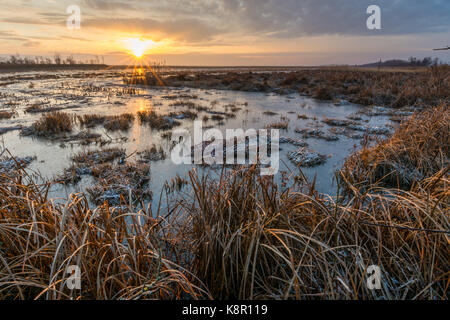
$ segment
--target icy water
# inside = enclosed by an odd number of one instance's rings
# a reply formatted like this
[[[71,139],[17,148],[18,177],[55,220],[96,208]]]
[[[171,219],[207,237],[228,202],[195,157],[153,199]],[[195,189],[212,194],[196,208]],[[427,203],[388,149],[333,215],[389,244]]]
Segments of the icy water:
[[[330,136],[334,127],[322,122],[326,118],[336,118],[340,119],[355,118],[357,123],[362,126],[392,129],[395,125],[387,114],[375,115],[367,114],[372,110],[356,105],[347,103],[337,106],[330,102],[319,101],[294,94],[285,96],[269,93],[259,93],[181,88],[154,88],[138,87],[136,94],[128,94],[120,76],[117,72],[105,71],[72,71],[48,74],[44,72],[20,74],[5,74],[0,77],[0,111],[15,111],[14,118],[0,120],[0,129],[21,126],[28,127],[40,117],[42,113],[27,113],[24,109],[34,104],[57,108],[62,111],[79,115],[89,114],[118,115],[125,113],[135,114],[139,111],[153,110],[160,114],[187,111],[188,107],[170,105],[179,100],[189,101],[209,109],[198,113],[198,120],[202,120],[205,115],[211,117],[213,112],[231,112],[224,106],[235,105],[235,118],[225,118],[222,122],[210,120],[203,123],[203,126],[217,128],[225,133],[226,128],[261,129],[274,122],[289,122],[288,130],[280,130],[280,136],[303,140],[309,144],[308,148],[316,152],[328,156],[326,162],[319,166],[301,169],[311,180],[316,176],[316,187],[321,192],[334,194],[335,188],[333,181],[335,171],[340,168],[347,156],[360,146],[361,131],[352,131],[354,135],[337,134],[338,141],[330,141],[314,137],[306,138],[296,131],[304,129],[318,129]],[[174,165],[170,157],[170,142],[161,136],[167,131],[152,130],[148,125],[139,123],[137,117],[128,132],[108,132],[101,125],[88,131],[102,134],[103,138],[111,142],[105,148],[118,147],[126,149],[127,155],[131,155],[126,161],[133,161],[136,152],[147,150],[153,145],[162,147],[169,156],[164,161],[151,161],[151,180],[148,187],[154,192],[154,207],[164,184],[178,174],[183,177],[195,166],[189,165]],[[36,160],[31,163],[28,168],[38,172],[47,179],[53,179],[70,166],[72,156],[83,150],[97,150],[101,147],[96,145],[83,146],[76,142],[63,143],[46,139],[20,135],[20,130],[13,130],[0,135],[1,142],[16,157],[36,156]],[[280,147],[280,176],[282,171],[298,173],[298,169],[288,158],[287,154],[300,148],[290,143],[282,143]],[[74,186],[55,186],[52,190],[52,197],[65,198],[70,193],[83,191],[93,180],[89,177],[84,177],[80,183]],[[193,129],[193,119],[176,119],[182,124],[180,128]],[[74,133],[81,129],[76,127]],[[205,170],[197,166],[200,171]]]

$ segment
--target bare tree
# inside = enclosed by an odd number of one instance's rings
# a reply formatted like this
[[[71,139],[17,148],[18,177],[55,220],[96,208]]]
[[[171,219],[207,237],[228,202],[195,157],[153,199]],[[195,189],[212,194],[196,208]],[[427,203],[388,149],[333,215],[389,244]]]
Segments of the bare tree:
[[[55,64],[60,65],[61,63],[61,58],[60,54],[55,54],[54,59]]]
[[[68,64],[72,65],[75,64],[75,60],[73,56],[70,56],[66,58],[67,65]]]
[[[8,61],[8,63],[13,64],[17,64],[18,60],[17,62],[18,58],[14,55],[11,55]]]

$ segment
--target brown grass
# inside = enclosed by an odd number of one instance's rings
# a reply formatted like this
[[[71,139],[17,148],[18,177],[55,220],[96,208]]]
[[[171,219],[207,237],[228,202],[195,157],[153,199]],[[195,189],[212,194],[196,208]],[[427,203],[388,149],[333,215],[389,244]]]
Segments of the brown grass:
[[[126,154],[124,149],[114,148],[107,148],[109,149],[104,149],[92,151],[83,151],[73,156],[73,162],[81,164],[89,164],[91,165],[96,164],[100,164],[112,161],[119,158],[124,158]]]
[[[128,213],[124,210],[115,210],[104,204],[92,210],[83,195],[72,195],[66,206],[54,205],[46,196],[46,189],[31,182],[28,177],[23,176],[17,180],[11,180],[0,187],[0,299],[166,299],[195,298],[205,296],[205,292],[191,283],[193,276],[187,271],[172,261],[170,246],[163,248],[160,244],[169,243],[162,230],[164,222],[161,218],[153,219],[144,210],[137,213]],[[81,272],[81,290],[69,290],[65,283],[69,276],[67,270],[70,265],[79,265]]]
[[[258,92],[269,92],[286,93],[299,92],[304,95],[310,96],[325,100],[344,99],[350,102],[366,105],[375,105],[390,106],[398,108],[413,106],[427,107],[436,105],[443,102],[450,103],[450,66],[437,66],[426,68],[383,68],[378,71],[372,68],[327,67],[313,68],[288,68],[289,73],[281,72],[261,73],[237,71],[218,74],[214,72],[196,72],[194,76],[180,80],[177,75],[169,75],[165,80],[169,86],[181,86],[211,89],[222,89]]]
[[[13,117],[14,113],[6,111],[0,111],[0,120],[7,119],[11,119],[9,118]]]
[[[158,130],[166,130],[171,129],[176,126],[180,125],[180,123],[179,122],[169,118],[168,116],[163,116],[158,114],[154,111],[139,111],[138,114],[138,119],[139,119],[141,123],[145,123],[149,124],[151,128]]]
[[[297,84],[300,93],[312,96],[319,99],[326,100],[331,100],[336,97],[341,97],[351,102],[366,105],[382,105],[395,107],[420,106],[432,106],[441,103],[449,103],[450,91],[450,66],[437,66],[418,71],[403,72],[397,71],[387,71],[379,72],[371,70],[339,69],[329,69],[305,70],[296,72],[298,78],[302,76],[310,80],[307,85]]]
[[[2,263],[0,267],[0,298],[77,299],[139,299],[149,298],[164,299],[203,298],[230,299],[446,299],[449,278],[447,233],[449,229],[447,181],[441,173],[426,179],[407,192],[384,189],[383,194],[358,194],[345,204],[333,201],[310,188],[279,191],[271,179],[260,177],[256,168],[235,172],[216,181],[191,173],[190,182],[195,198],[185,198],[169,211],[181,218],[168,223],[162,219],[152,219],[149,212],[130,213],[104,205],[91,210],[82,195],[75,195],[64,205],[55,205],[46,198],[46,192],[23,175],[0,187],[0,240],[2,251]],[[366,287],[367,267],[373,263],[381,267],[383,288],[374,292]],[[66,268],[71,265],[80,265],[83,290],[69,290],[63,283],[67,279]],[[121,202],[126,205],[128,200],[122,195]]]
[[[125,131],[130,129],[131,125],[135,118],[133,114],[126,113],[119,115],[111,116],[107,116],[96,114],[89,114],[77,117],[78,121],[82,127],[86,127],[90,128],[101,124],[109,131],[119,131],[117,130]]]
[[[25,110],[26,113],[42,113],[55,112],[60,110],[63,108],[57,107],[46,106],[42,104],[33,104],[33,105],[26,107]]]
[[[167,156],[162,147],[161,146],[158,148],[154,145],[152,145],[152,147],[146,150],[137,153],[138,157],[138,161],[143,162],[154,161],[158,161],[165,160]]]
[[[78,116],[77,119],[81,126],[90,128],[104,123],[107,117],[99,114],[84,114],[86,115]]]
[[[174,112],[170,113],[169,116],[169,117],[173,118],[177,117],[181,115],[185,117],[183,118],[187,118],[193,120],[197,119],[199,113],[188,110],[184,110],[186,111]]]
[[[191,180],[195,195],[194,203],[187,202],[183,209],[190,214],[189,224],[185,236],[193,253],[192,272],[201,278],[216,299],[308,299],[312,298],[331,299],[402,299],[406,298],[435,299],[445,298],[449,279],[448,266],[448,245],[445,233],[449,228],[447,180],[440,175],[433,176],[410,191],[398,194],[394,191],[386,190],[386,195],[368,194],[354,198],[344,204],[337,203],[311,189],[302,191],[293,190],[280,192],[272,181],[258,176],[257,171],[234,172],[234,174],[217,182],[209,181],[192,173]],[[368,290],[366,284],[366,268],[372,264],[380,265],[383,275],[383,288],[379,291]]]
[[[72,195],[67,203],[58,205],[48,199],[48,185],[37,185],[27,173],[19,168],[19,174],[4,177],[4,182],[0,184],[0,299],[228,299],[448,299],[448,288],[450,281],[448,239],[450,231],[450,198],[448,168],[443,160],[448,156],[448,124],[447,107],[443,105],[411,118],[391,139],[351,157],[344,167],[336,198],[319,194],[300,172],[292,187],[280,190],[273,178],[260,176],[256,167],[236,169],[213,179],[192,171],[189,175],[192,195],[181,193],[176,203],[168,202],[167,212],[136,211],[125,192],[120,194],[120,208],[112,209],[107,202],[91,209],[83,195]],[[381,166],[387,161],[400,164],[413,164],[423,177],[400,189],[388,187],[388,182],[370,185],[370,178],[378,175],[371,163]],[[77,265],[81,268],[82,290],[69,290],[65,284],[69,265]],[[367,289],[367,267],[374,264],[381,268],[381,290]],[[110,186],[121,180],[106,173],[112,172],[100,168],[96,174]],[[134,168],[128,173],[141,176]],[[366,164],[364,157],[373,157]]]
[[[50,136],[56,134],[71,132],[73,128],[74,122],[74,116],[70,114],[62,112],[53,112],[48,114],[42,115],[40,119],[38,120],[32,125],[31,130],[34,135],[41,136]]]
[[[429,109],[413,116],[410,120],[402,124],[392,137],[372,147],[364,146],[362,150],[352,155],[345,163],[340,174],[340,179],[344,186],[348,184],[362,190],[384,186],[409,190],[413,183],[434,175],[440,170],[450,165],[450,119],[449,106],[444,104],[438,107]]]
[[[315,98],[321,100],[332,100],[334,96],[334,95],[330,88],[326,86],[322,86],[315,89],[313,96]]]
[[[277,122],[266,125],[266,129],[274,129],[287,130],[289,126],[289,122],[287,121],[279,121],[281,122]]]
[[[118,131],[116,130],[125,131],[129,129],[130,129],[131,125],[134,120],[135,119],[133,114],[123,114],[121,115],[108,117],[104,125],[105,129],[109,131]]]
[[[96,183],[86,189],[93,202],[99,205],[107,201],[111,205],[119,205],[125,203],[130,203],[140,202],[152,198],[152,193],[147,185],[150,180],[150,165],[143,163],[136,163],[114,164],[107,163],[92,167],[92,175],[96,178]]]

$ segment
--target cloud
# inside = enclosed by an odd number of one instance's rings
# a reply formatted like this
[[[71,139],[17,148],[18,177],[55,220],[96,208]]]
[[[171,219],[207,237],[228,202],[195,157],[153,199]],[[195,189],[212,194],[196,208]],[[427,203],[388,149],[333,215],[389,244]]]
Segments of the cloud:
[[[36,41],[27,41],[22,45],[25,47],[38,47],[40,46],[40,42]]]
[[[369,61],[384,54],[399,57],[411,54],[428,55],[433,46],[446,46],[450,33],[450,0],[209,0],[87,0],[7,1],[0,0],[4,8],[0,16],[1,26],[0,39],[15,42],[11,47],[25,44],[34,45],[41,41],[41,48],[66,47],[74,42],[85,51],[116,50],[113,39],[121,37],[123,33],[135,33],[156,41],[170,39],[175,41],[167,44],[167,54],[180,54],[179,62],[190,52],[194,63],[209,63],[208,58],[215,59],[214,63],[220,62],[218,57],[228,57],[249,63],[268,63],[272,61],[299,63],[305,59],[310,61],[330,58],[319,55],[341,52],[342,56],[339,62],[351,61],[349,52],[366,57],[372,54]],[[74,2],[81,7],[81,30],[70,31],[66,30],[66,7]],[[373,4],[381,6],[382,30],[367,30],[367,7]],[[262,55],[257,52],[270,52],[295,52],[289,56],[273,53],[277,58]],[[190,51],[219,54],[215,56],[196,55]],[[253,52],[255,54],[233,55],[234,52]],[[111,41],[104,41],[97,46],[94,41],[107,40]],[[61,43],[47,41],[61,39]],[[313,51],[310,57],[304,54]],[[446,51],[435,53],[445,55]]]
[[[93,41],[85,38],[80,37],[66,36],[61,36],[60,39],[67,40],[82,41],[86,42],[90,42]]]
[[[19,42],[24,47],[36,47],[40,46],[40,42],[39,41],[35,41],[35,38],[31,37],[26,37],[19,35],[13,31],[0,31],[0,39],[4,40],[5,41],[12,41]]]
[[[33,17],[15,16],[1,19],[2,22],[9,23],[19,24],[34,25],[41,25],[45,26],[52,25],[60,25],[65,24],[68,16],[60,13],[42,12],[40,13],[36,13]]]
[[[189,18],[185,19],[167,20],[146,19],[146,18],[137,19],[129,18],[92,18],[83,21],[83,27],[99,28],[100,29],[121,31],[122,32],[139,33],[143,35],[152,35],[154,39],[158,41],[155,37],[169,37],[172,39],[181,41],[192,42],[202,41],[210,39],[215,35],[220,33],[220,30],[213,26],[209,25],[198,19]]]
[[[30,38],[21,36],[16,33],[12,31],[0,31],[0,39],[7,41],[14,41],[27,42],[30,40],[28,39]]]
[[[133,5],[131,3],[134,1],[129,1],[121,3],[120,1],[98,0],[84,0],[84,4],[89,7],[94,9],[106,11],[112,10],[127,9],[134,9]]]
[[[360,35],[373,34],[380,34],[389,35],[419,33],[446,31],[450,30],[450,2],[445,0],[395,0],[301,0],[221,0],[221,6],[225,16],[232,18],[239,27],[250,32],[279,37],[293,38],[301,36],[313,36],[327,34]],[[366,10],[370,4],[376,4],[380,6],[382,13],[382,30],[375,32],[366,29],[366,21],[368,17]]]
[[[214,26],[223,33],[229,32],[276,37],[291,38],[329,34],[354,35],[396,35],[420,33],[445,32],[450,31],[450,1],[446,0],[299,0],[184,0],[147,1],[134,0],[121,2],[151,15],[156,21],[161,17],[171,17],[172,20],[201,19],[207,22],[206,26]],[[374,4],[380,6],[382,13],[382,30],[375,32],[367,29],[366,22],[368,15],[366,11],[369,6]],[[117,0],[113,3],[118,4]]]
[[[42,20],[34,18],[15,17],[11,17],[13,18],[3,18],[1,21],[5,23],[25,24],[38,25],[44,25],[48,24],[48,23]]]
[[[82,0],[80,4],[83,19],[82,26],[123,31],[131,31],[146,34],[155,33],[180,40],[193,42],[210,40],[216,35],[233,33],[244,36],[286,38],[294,38],[335,34],[355,36],[364,35],[399,35],[421,33],[449,32],[450,28],[450,1],[446,0],[279,0],[169,0],[160,1],[126,0]],[[44,13],[42,9],[33,16],[24,18],[10,14],[3,22],[27,24],[60,25],[66,21],[65,8],[49,6]],[[380,5],[382,12],[382,30],[372,31],[367,29],[366,22],[368,16],[366,12],[367,7],[373,4]]]

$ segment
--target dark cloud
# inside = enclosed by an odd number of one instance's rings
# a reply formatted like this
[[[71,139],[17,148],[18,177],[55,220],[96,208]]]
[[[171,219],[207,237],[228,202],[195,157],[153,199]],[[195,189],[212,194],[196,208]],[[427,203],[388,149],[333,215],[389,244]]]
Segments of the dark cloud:
[[[376,34],[393,35],[436,32],[446,32],[450,30],[450,0],[300,0],[179,0],[149,1],[135,0],[123,2],[128,5],[132,4],[142,12],[147,12],[154,17],[172,17],[172,19],[201,18],[222,31],[231,31],[256,35],[267,35],[276,37],[291,38],[303,36],[313,36],[325,34],[360,35]],[[371,5],[379,5],[382,11],[382,30],[374,32],[367,29],[366,22],[368,15],[365,10]]]
[[[263,33],[279,37],[292,37],[328,34],[362,35],[369,34],[382,34],[389,35],[448,31],[450,27],[450,1],[445,0],[359,0],[236,0],[220,0],[226,16],[231,17],[242,28],[251,32]],[[379,5],[382,13],[382,30],[376,32],[370,31],[366,28],[366,21],[368,17],[366,10],[372,4]]]
[[[450,0],[271,0],[115,0],[83,0],[79,2],[82,12],[82,27],[111,30],[134,32],[161,38],[166,37],[194,44],[220,39],[217,35],[232,34],[242,36],[285,38],[296,38],[308,36],[317,36],[329,34],[357,36],[366,35],[401,35],[425,33],[450,32]],[[58,9],[51,7],[45,12],[41,9],[34,17],[24,18],[12,14],[7,18],[3,18],[1,22],[40,25],[64,25],[67,17],[62,4],[58,4]],[[365,26],[368,15],[365,10],[371,4],[380,5],[382,12],[382,30],[371,31]],[[234,37],[228,37],[228,41],[232,41]]]
[[[159,30],[167,34],[174,33],[183,37],[187,40],[207,39],[216,34],[225,33],[239,33],[243,35],[276,37],[281,38],[294,38],[306,36],[316,36],[326,34],[355,35],[396,35],[420,33],[445,32],[450,31],[450,1],[446,0],[283,0],[205,0],[125,1],[86,0],[91,6],[102,10],[122,7],[127,8],[134,7],[141,12],[150,14],[152,18],[146,19],[118,19],[109,21],[105,19],[96,19],[104,23],[90,23],[100,28],[123,27],[141,32]],[[366,11],[371,4],[379,5],[382,11],[382,30],[372,31],[367,29],[366,22],[368,15]]]

